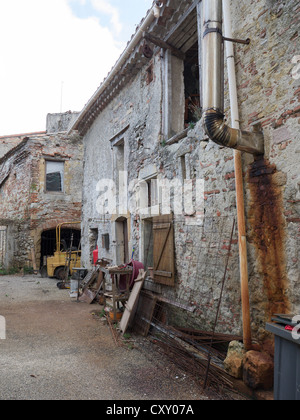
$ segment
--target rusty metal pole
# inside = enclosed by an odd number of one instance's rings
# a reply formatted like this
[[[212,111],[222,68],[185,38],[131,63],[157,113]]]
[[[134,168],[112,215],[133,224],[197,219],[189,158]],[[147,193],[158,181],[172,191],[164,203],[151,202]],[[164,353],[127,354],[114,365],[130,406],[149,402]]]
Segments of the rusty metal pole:
[[[236,194],[237,208],[238,226],[239,248],[240,272],[241,293],[243,325],[243,337],[244,345],[246,350],[250,349],[252,344],[251,331],[250,308],[248,277],[247,245],[246,240],[246,233],[245,210],[244,201],[243,180],[242,163],[241,152],[235,150],[234,154],[235,162],[235,176]]]
[[[242,303],[243,327],[243,339],[245,348],[250,349],[252,345],[251,329],[250,310],[249,288],[248,281],[248,266],[247,253],[246,230],[245,211],[244,198],[243,175],[241,151],[236,150],[234,151],[235,173],[236,197],[237,206],[238,226],[239,243],[240,269],[241,297]],[[240,129],[237,93],[237,87],[233,44],[230,42],[226,42],[226,53],[228,72],[231,110],[232,126],[237,129]],[[224,31],[227,38],[232,38],[232,30],[230,8],[230,0],[223,0]]]

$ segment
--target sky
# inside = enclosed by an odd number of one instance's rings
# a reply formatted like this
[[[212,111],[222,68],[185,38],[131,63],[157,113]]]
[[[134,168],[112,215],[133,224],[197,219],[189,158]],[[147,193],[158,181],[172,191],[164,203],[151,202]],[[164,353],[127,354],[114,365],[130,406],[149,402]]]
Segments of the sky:
[[[123,51],[139,23],[153,4],[152,0],[0,0],[0,136],[34,132],[46,130],[46,114],[71,111],[80,112],[112,68]]]

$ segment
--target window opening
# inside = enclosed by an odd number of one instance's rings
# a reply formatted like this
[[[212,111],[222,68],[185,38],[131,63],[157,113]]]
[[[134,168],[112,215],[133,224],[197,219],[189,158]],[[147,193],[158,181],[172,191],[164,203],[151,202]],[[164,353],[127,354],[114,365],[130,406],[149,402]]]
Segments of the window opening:
[[[102,234],[102,248],[108,250],[109,250],[110,246],[110,243],[109,234]]]
[[[184,63],[184,78],[185,100],[185,113],[184,120],[185,128],[187,128],[191,123],[195,123],[200,120],[201,116],[200,99],[199,72],[199,54],[198,41],[186,52],[186,57]]]
[[[46,191],[49,192],[63,192],[64,188],[64,162],[46,161]]]
[[[186,168],[186,162],[185,155],[181,155],[183,156],[180,156],[181,168],[182,180],[184,181],[186,178],[187,173]]]
[[[151,64],[147,69],[147,75],[146,82],[148,86],[151,82],[152,82],[154,77],[153,70],[153,64]]]
[[[153,178],[148,180],[147,179],[148,193],[148,208],[158,205],[158,185],[157,178]]]

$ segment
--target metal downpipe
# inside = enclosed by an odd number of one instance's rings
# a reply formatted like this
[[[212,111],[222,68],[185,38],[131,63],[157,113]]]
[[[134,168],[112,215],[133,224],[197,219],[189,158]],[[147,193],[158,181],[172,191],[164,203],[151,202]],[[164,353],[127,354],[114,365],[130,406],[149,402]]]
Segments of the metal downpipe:
[[[222,27],[223,9],[222,4],[222,0],[203,0],[203,14],[204,18],[203,35],[203,55],[202,59],[203,67],[203,125],[206,133],[211,140],[220,145],[242,151],[254,154],[264,154],[264,141],[263,134],[258,132],[247,132],[229,127],[226,123],[224,112],[224,47]]]

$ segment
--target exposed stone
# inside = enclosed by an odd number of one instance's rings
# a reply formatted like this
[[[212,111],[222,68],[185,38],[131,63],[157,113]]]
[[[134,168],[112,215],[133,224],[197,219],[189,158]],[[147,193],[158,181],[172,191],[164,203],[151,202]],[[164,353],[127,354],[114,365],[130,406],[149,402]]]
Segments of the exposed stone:
[[[236,341],[232,341],[229,345],[227,356],[224,362],[224,366],[227,372],[232,376],[240,380],[243,376],[243,360],[246,352],[243,343]]]
[[[246,385],[253,389],[257,389],[261,388],[265,390],[271,389],[273,387],[274,375],[274,365],[273,361],[270,356],[265,353],[255,351],[251,350],[245,354],[243,362],[243,379]]]
[[[6,152],[4,156],[0,156],[0,224],[1,228],[0,243],[0,266],[3,265],[7,269],[13,267],[27,267],[32,265],[32,249],[34,249],[36,262],[39,269],[44,260],[46,242],[52,246],[45,254],[50,255],[54,254],[55,240],[48,240],[43,233],[54,230],[59,223],[76,221],[81,219],[82,172],[83,168],[82,158],[83,154],[83,147],[82,140],[78,135],[63,133],[53,133],[37,132],[10,138],[0,137],[0,146],[5,143],[8,147],[1,149]],[[63,184],[62,191],[46,191],[46,172],[47,162],[58,162],[63,163]],[[58,118],[71,118],[73,114],[54,114]]]

